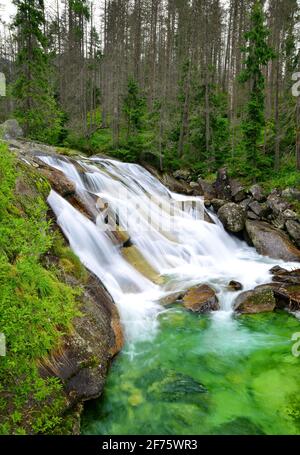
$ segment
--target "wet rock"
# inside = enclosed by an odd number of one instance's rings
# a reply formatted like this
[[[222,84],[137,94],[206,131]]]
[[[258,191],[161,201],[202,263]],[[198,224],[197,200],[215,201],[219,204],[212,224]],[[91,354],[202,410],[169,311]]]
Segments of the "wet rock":
[[[275,259],[281,259],[287,261],[300,261],[300,252],[284,233],[275,229],[265,222],[259,221],[246,220],[246,229],[247,235],[253,245],[260,254],[271,257]]]
[[[284,269],[281,269],[276,272],[273,277],[273,281],[279,282],[282,283],[296,284],[300,285],[300,269],[296,269],[291,271],[288,271]]]
[[[283,273],[287,272],[287,270],[278,265],[275,266],[270,269],[270,272],[274,275]]]
[[[227,203],[220,208],[217,214],[220,220],[226,229],[230,232],[236,233],[240,232],[244,229],[245,223],[245,211],[238,205],[234,203]]]
[[[173,292],[166,296],[160,299],[160,303],[163,305],[169,305],[179,301],[184,297],[185,292],[184,291],[178,292]]]
[[[290,311],[300,311],[300,284],[286,284],[286,283],[281,286],[274,289],[274,296],[276,301],[276,305],[278,309],[287,309]]]
[[[211,205],[215,211],[216,212],[218,212],[219,209],[228,202],[228,201],[220,199],[212,199],[211,201]]]
[[[229,289],[234,291],[238,291],[243,289],[243,285],[239,282],[234,280],[231,280],[228,285]]]
[[[263,193],[263,189],[262,188],[259,184],[255,184],[250,187],[249,192],[254,199],[259,202],[264,202],[266,199]]]
[[[220,306],[219,307],[218,299],[215,292],[212,288],[207,285],[201,285],[192,288],[186,292],[183,298],[184,307],[191,311],[199,313],[206,313],[211,311],[215,311],[219,310]]]
[[[22,138],[24,135],[23,131],[19,124],[17,120],[13,119],[9,119],[0,125],[0,132],[2,132],[3,138],[5,140],[11,140],[15,139]]]
[[[300,224],[298,221],[294,220],[287,220],[285,224],[287,231],[292,239],[295,241],[296,245],[300,248]]]
[[[276,301],[274,297],[272,289],[255,289],[255,290],[243,292],[237,297],[234,303],[234,309],[238,312],[244,314],[253,314],[265,312],[273,312],[276,306]]]
[[[127,261],[137,270],[148,279],[157,284],[163,284],[163,278],[159,274],[147,261],[139,250],[133,245],[131,246],[122,248],[121,250],[122,254]]]
[[[246,197],[247,196],[245,188],[236,180],[232,179],[230,180],[231,198],[235,201],[233,202],[238,202],[236,203],[243,201]]]
[[[231,191],[230,180],[226,168],[222,168],[218,170],[217,174],[217,178],[215,183],[214,186],[216,192],[217,198],[222,199],[231,200]]]
[[[72,196],[75,194],[76,188],[75,183],[68,179],[60,170],[48,167],[44,167],[39,169],[39,170],[46,178],[49,182],[52,188],[58,193],[64,197]]]
[[[266,203],[259,203],[258,201],[254,201],[248,204],[250,205],[248,206],[252,211],[254,213],[260,218],[264,218],[265,217],[270,213],[270,209]]]

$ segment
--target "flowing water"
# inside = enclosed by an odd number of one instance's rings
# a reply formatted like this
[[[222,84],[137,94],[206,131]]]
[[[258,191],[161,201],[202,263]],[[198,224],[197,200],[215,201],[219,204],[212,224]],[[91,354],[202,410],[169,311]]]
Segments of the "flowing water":
[[[260,256],[243,242],[227,234],[212,213],[213,224],[203,220],[204,207],[201,198],[183,196],[172,193],[141,166],[101,158],[81,159],[75,164],[63,158],[40,156],[46,163],[60,170],[76,183],[78,196],[92,215],[90,219],[52,190],[48,200],[72,248],[84,264],[99,277],[114,299],[119,310],[127,341],[124,350],[113,363],[103,397],[87,405],[83,416],[82,431],[88,434],[289,434],[300,433],[300,408],[299,359],[291,355],[292,334],[300,331],[299,321],[287,312],[237,317],[232,310],[232,303],[237,294],[227,290],[228,282],[233,279],[242,283],[245,291],[270,280],[269,269],[277,263],[291,268],[297,266]],[[179,304],[166,307],[161,302],[169,296],[199,283],[209,283],[217,292],[222,310],[204,316],[187,313]],[[139,254],[139,260],[132,261],[115,240],[114,231],[124,229],[131,239],[125,250],[135,249]],[[115,219],[119,226],[112,225]]]

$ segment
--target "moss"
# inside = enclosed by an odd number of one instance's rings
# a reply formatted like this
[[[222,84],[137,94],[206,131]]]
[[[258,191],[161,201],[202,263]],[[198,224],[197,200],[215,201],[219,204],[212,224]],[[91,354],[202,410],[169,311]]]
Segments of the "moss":
[[[42,433],[51,433],[61,425],[63,420],[62,414],[67,405],[61,382],[55,378],[41,378],[38,369],[40,360],[47,357],[51,351],[59,347],[64,335],[71,332],[73,319],[80,314],[78,310],[78,298],[81,292],[79,288],[72,288],[67,285],[59,268],[50,269],[45,266],[43,259],[51,250],[55,238],[47,215],[48,207],[45,201],[50,189],[48,182],[34,170],[17,161],[4,145],[0,143],[0,213],[1,217],[0,234],[0,329],[5,335],[7,343],[7,355],[0,360],[0,433],[7,434]],[[72,272],[77,276],[84,276],[79,261],[66,246],[64,256],[72,266]]]
[[[53,238],[53,242],[51,252],[53,254],[59,258],[58,266],[63,273],[71,275],[75,278],[83,283],[86,283],[88,278],[88,274],[85,268],[80,261],[77,255],[66,245],[62,236],[59,232],[55,232],[55,234]]]

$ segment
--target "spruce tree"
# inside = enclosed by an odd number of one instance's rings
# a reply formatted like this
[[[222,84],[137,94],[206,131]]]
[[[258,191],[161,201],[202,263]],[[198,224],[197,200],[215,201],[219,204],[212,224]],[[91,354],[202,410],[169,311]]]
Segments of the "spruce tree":
[[[250,88],[250,96],[246,108],[246,116],[242,123],[243,145],[246,155],[248,169],[246,170],[255,178],[261,175],[264,160],[262,155],[259,150],[265,125],[265,78],[263,72],[263,68],[275,55],[272,49],[268,46],[267,39],[269,32],[265,24],[265,17],[262,4],[259,0],[257,0],[253,7],[251,15],[251,28],[245,35],[246,45],[242,50],[246,56],[244,69],[239,76],[239,80],[243,83],[249,82]]]
[[[56,104],[51,78],[51,68],[49,60],[49,56],[46,51],[47,42],[43,33],[44,17],[44,7],[43,0],[14,0],[17,10],[14,25],[17,29],[18,47],[18,51],[16,63],[17,67],[17,77],[13,89],[13,94],[16,101],[16,111],[15,113],[23,128],[26,136],[38,140],[50,143],[54,143],[58,141],[61,128],[61,114]]]

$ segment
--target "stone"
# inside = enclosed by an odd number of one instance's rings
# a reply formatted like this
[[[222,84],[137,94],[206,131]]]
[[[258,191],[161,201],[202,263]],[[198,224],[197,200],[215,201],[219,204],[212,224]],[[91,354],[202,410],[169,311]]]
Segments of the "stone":
[[[278,265],[277,265],[273,267],[269,270],[271,274],[275,275],[278,274],[282,273],[287,272],[287,270]]]
[[[239,206],[243,208],[245,210],[247,209],[249,205],[252,201],[254,199],[250,198],[247,198],[245,199],[239,203]]]
[[[247,210],[247,218],[251,220],[258,220],[260,219],[259,216],[258,216],[253,212],[249,210],[248,212]]]
[[[247,196],[245,188],[236,180],[232,179],[230,181],[231,196],[235,203],[236,201],[237,203],[243,201]]]
[[[199,177],[198,182],[203,195],[206,200],[210,200],[214,198],[216,198],[216,192],[213,184]]]
[[[234,280],[231,280],[228,285],[229,289],[234,291],[238,291],[243,289],[243,285],[239,282]]]
[[[297,213],[294,211],[290,209],[286,209],[283,213],[283,217],[286,219],[293,219],[295,220],[299,218]]]
[[[260,254],[276,259],[281,259],[287,261],[300,261],[300,251],[289,239],[286,234],[274,228],[265,222],[259,221],[246,220],[245,225],[247,234],[252,244]]]
[[[268,202],[266,202],[268,206],[275,216],[276,216],[283,212],[287,209],[289,208],[289,204],[284,200],[280,197],[279,197],[277,193],[273,192],[268,196],[267,201]]]
[[[292,220],[287,220],[285,224],[287,231],[291,238],[295,241],[296,245],[300,248],[300,224],[298,221]]]
[[[263,218],[267,216],[270,212],[270,208],[268,207],[266,203],[260,203],[256,200],[249,203],[248,208],[250,208],[259,218]]]
[[[257,289],[241,293],[236,299],[234,303],[234,310],[239,313],[246,314],[253,314],[265,312],[272,312],[276,307],[276,301],[274,297],[272,289]]]
[[[183,169],[179,169],[181,170],[178,170],[173,173],[173,177],[177,180],[181,180],[188,181],[191,179],[191,174],[189,170]]]
[[[249,192],[254,199],[259,202],[264,202],[266,199],[263,193],[263,189],[262,188],[259,184],[255,184],[250,187]]]
[[[202,313],[207,313],[211,311],[216,311],[220,309],[218,299],[215,292],[212,288],[207,285],[202,285],[191,288],[187,291],[183,298],[184,307],[193,312]]]
[[[220,199],[216,199],[216,198],[211,200],[211,205],[215,211],[216,212],[218,212],[219,209],[228,202],[228,201]]]
[[[219,209],[217,214],[220,220],[224,226],[226,230],[230,232],[235,233],[241,232],[244,228],[245,224],[245,211],[238,205],[234,203],[227,203]]]
[[[17,120],[13,119],[9,119],[0,125],[0,131],[2,132],[4,141],[5,140],[11,140],[15,139],[22,138],[24,135],[23,131],[19,124]]]

